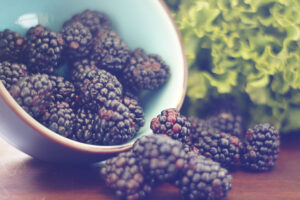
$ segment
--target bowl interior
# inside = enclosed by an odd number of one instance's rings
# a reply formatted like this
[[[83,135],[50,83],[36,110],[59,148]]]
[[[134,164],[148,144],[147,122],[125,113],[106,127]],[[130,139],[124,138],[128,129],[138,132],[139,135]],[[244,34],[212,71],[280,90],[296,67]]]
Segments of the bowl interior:
[[[149,92],[142,96],[141,102],[145,112],[146,122],[144,126],[139,132],[138,136],[142,134],[146,134],[150,132],[150,121],[155,116],[163,109],[171,107],[180,107],[185,93],[185,83],[186,75],[184,57],[179,38],[170,18],[164,9],[161,2],[157,0],[121,0],[53,0],[49,1],[33,0],[21,1],[17,0],[3,1],[1,5],[3,11],[0,12],[0,31],[7,28],[18,32],[25,35],[27,29],[38,24],[41,24],[50,28],[55,31],[60,31],[64,21],[68,19],[73,15],[87,9],[102,11],[108,15],[112,22],[114,28],[128,44],[131,50],[140,47],[144,49],[148,53],[152,53],[159,54],[171,68],[171,76],[168,82],[161,88],[152,92]]]

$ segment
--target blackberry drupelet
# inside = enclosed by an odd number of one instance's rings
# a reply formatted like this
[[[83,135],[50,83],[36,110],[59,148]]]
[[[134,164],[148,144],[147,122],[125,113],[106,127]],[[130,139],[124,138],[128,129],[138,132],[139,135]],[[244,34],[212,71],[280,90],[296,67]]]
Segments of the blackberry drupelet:
[[[53,97],[53,102],[55,102],[60,101],[60,102],[64,101],[64,102],[68,103],[71,108],[74,108],[76,101],[76,94],[74,85],[70,82],[64,79],[64,77],[58,76],[49,76],[50,80],[53,81],[54,89],[52,99]]]
[[[150,193],[152,189],[153,181],[145,174],[143,170],[140,166],[133,152],[129,150],[129,152],[120,153],[119,155],[110,159],[105,162],[100,171],[101,175],[105,181],[106,185],[112,189],[115,193],[119,199],[133,200],[137,200],[142,199],[149,193]]]
[[[67,25],[63,27],[62,31],[61,31],[66,44],[66,52],[68,56],[68,57],[71,61],[78,60],[78,59],[86,57],[90,52],[90,48],[89,46],[92,41],[92,35],[88,28],[83,25],[79,22],[75,22]]]
[[[33,73],[46,73],[51,74],[55,71],[53,70],[58,67],[62,61],[62,55],[65,43],[60,33],[56,33],[47,28],[40,25],[31,28],[27,31],[26,36],[28,42],[27,55],[26,57],[29,71]]]
[[[89,71],[86,75],[85,75],[83,83],[79,83],[79,98],[82,104],[84,105],[88,105],[93,108],[95,109],[99,109],[106,101],[115,99],[117,100],[121,100],[122,94],[122,86],[115,76],[104,70],[97,69]]]
[[[265,123],[256,125],[252,129],[248,129],[245,135],[244,140],[244,147],[242,157],[242,162],[243,166],[250,170],[257,171],[267,171],[272,169],[275,165],[275,163],[278,157],[280,142],[280,135],[277,129],[269,124]]]
[[[194,153],[189,153],[188,155],[186,168],[182,172],[181,176],[175,181],[175,185],[180,189],[180,193],[188,200],[199,200],[197,199],[206,200],[216,200],[221,199],[226,196],[228,191],[232,188],[232,179],[231,175],[229,175],[227,170],[221,167],[220,164],[204,157],[195,155]]]
[[[154,133],[155,134],[163,134],[168,136],[185,144],[189,144],[190,130],[190,123],[188,119],[184,116],[179,113],[177,109],[173,108],[162,110],[161,114],[156,117],[152,119],[151,124],[150,126]]]
[[[147,55],[142,49],[136,49],[131,55],[129,59],[123,72],[123,81],[125,85],[129,88],[133,89],[134,91],[145,90],[143,89],[153,90],[159,87],[165,83],[168,79],[170,75],[170,71],[169,67],[159,56],[152,54]]]
[[[98,114],[95,119],[93,130],[97,135],[96,139],[102,142],[98,144],[107,145],[115,145],[122,144],[128,141],[134,137],[137,132],[133,114],[130,111],[125,105],[117,100],[108,100],[103,107],[99,110]]]
[[[239,115],[234,114],[230,112],[221,112],[217,114],[216,115],[209,118],[207,120],[210,126],[222,132],[225,132],[235,136],[242,137],[243,131],[242,121],[242,117]]]
[[[228,169],[233,169],[240,166],[241,161],[241,152],[243,147],[242,143],[238,137],[228,134],[224,132],[219,132],[218,130],[211,128],[207,128],[198,133],[198,138],[194,138],[192,145],[198,149],[200,154],[215,161],[220,163],[224,167]]]
[[[97,136],[93,130],[93,125],[96,117],[98,113],[94,110],[89,109],[91,108],[86,107],[82,107],[77,110],[75,120],[74,130],[73,134],[72,139],[81,142],[91,144],[98,144],[101,142],[100,141],[97,137]]]
[[[0,58],[2,58],[4,60],[8,60],[11,62],[24,62],[25,55],[25,51],[27,46],[27,42],[26,38],[21,36],[20,34],[15,32],[8,29],[3,30],[5,31],[0,32]]]
[[[96,65],[95,61],[94,61],[90,59],[85,59],[77,61],[72,64],[71,79],[74,84],[77,85],[83,82],[85,78],[86,74],[87,73],[91,70],[93,70],[97,68]]]
[[[184,168],[186,164],[186,151],[184,145],[178,141],[174,140],[167,136],[163,135],[148,135],[138,139],[133,146],[133,152],[136,154],[138,161],[143,168],[145,172],[158,181],[171,181],[178,179],[179,174]]]
[[[97,66],[100,68],[107,70],[113,73],[120,73],[123,69],[129,57],[130,53],[129,49],[127,45],[116,32],[108,30],[102,30],[104,31],[100,31],[96,37],[95,41],[95,45],[91,54],[91,58],[97,62]]]
[[[9,90],[13,84],[17,83],[21,78],[27,76],[27,66],[23,64],[19,63],[13,63],[6,61],[2,61],[4,62],[0,62],[0,79],[6,88]]]
[[[130,111],[134,116],[133,118],[136,125],[136,129],[138,130],[144,125],[145,121],[144,114],[143,110],[138,101],[136,98],[132,98],[131,95],[127,93],[128,94],[123,96],[123,101],[122,101],[124,105],[128,107]]]
[[[42,117],[39,121],[47,127],[58,134],[61,135],[65,137],[71,137],[72,133],[73,133],[73,129],[75,122],[75,114],[72,108],[70,108],[69,104],[65,102],[54,102],[56,103],[51,103],[49,107]]]
[[[51,97],[53,93],[54,86],[48,75],[44,74],[35,74],[37,75],[28,76],[21,79],[15,84],[10,88],[10,93],[21,107],[32,116],[37,119],[46,112],[49,106],[52,101]]]
[[[88,28],[93,35],[95,35],[102,29],[111,29],[111,23],[107,16],[105,14],[98,11],[93,11],[88,9],[76,15],[75,15],[69,20],[64,23],[64,26],[66,26],[70,24],[75,22],[79,22],[81,23]]]

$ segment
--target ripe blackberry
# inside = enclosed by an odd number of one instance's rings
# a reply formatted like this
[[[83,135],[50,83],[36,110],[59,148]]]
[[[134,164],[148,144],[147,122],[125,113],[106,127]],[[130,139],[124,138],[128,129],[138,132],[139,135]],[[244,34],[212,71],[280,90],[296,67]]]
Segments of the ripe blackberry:
[[[168,136],[185,144],[188,144],[190,140],[189,141],[190,133],[190,123],[185,116],[181,115],[178,111],[178,110],[174,108],[170,108],[170,109],[163,110],[160,115],[152,119],[151,124],[150,126],[154,133],[155,134],[163,134]]]
[[[142,108],[139,103],[136,99],[137,98],[133,98],[130,96],[125,95],[124,97],[123,95],[123,101],[122,101],[124,105],[128,107],[130,111],[134,116],[134,118],[133,118],[136,125],[136,129],[139,130],[139,128],[143,126],[145,122],[144,113]]]
[[[138,161],[145,171],[148,174],[156,180],[161,181],[172,181],[179,178],[177,177],[184,168],[186,164],[186,153],[184,145],[178,141],[174,140],[167,136],[163,135],[149,135],[140,138],[136,141],[133,147],[133,152],[136,154]]]
[[[103,30],[105,31],[100,31],[96,37],[95,41],[95,45],[91,54],[91,58],[97,62],[97,66],[104,69],[114,73],[117,73],[122,71],[130,55],[128,46],[127,45],[116,32],[108,30]]]
[[[91,144],[99,144],[101,141],[93,130],[93,125],[97,115],[98,114],[97,111],[91,109],[83,106],[77,110],[75,120],[74,130],[73,134],[72,139],[81,142]]]
[[[131,55],[127,63],[123,73],[124,75],[123,80],[124,84],[136,91],[142,90],[144,89],[153,90],[159,87],[165,83],[168,79],[170,75],[170,70],[166,63],[158,56],[153,54],[146,55],[146,53],[141,49],[136,49]]]
[[[13,84],[17,83],[21,78],[27,76],[27,69],[26,65],[19,63],[13,63],[6,61],[2,61],[4,62],[0,62],[0,79],[6,88],[9,90]]]
[[[44,74],[38,74],[30,76],[24,77],[17,82],[16,84],[12,85],[10,89],[10,93],[21,107],[32,116],[37,119],[38,118],[45,113],[47,109],[52,101],[51,97],[53,93],[54,88],[53,84],[48,75]]]
[[[51,103],[49,107],[42,117],[39,121],[47,127],[58,134],[63,136],[66,137],[71,137],[72,134],[75,121],[75,114],[72,108],[70,108],[69,104],[65,102],[54,102],[56,103]]]
[[[75,85],[77,85],[83,82],[85,78],[87,72],[88,72],[97,68],[96,65],[95,61],[94,61],[90,59],[85,59],[77,61],[72,64],[71,79]]]
[[[210,126],[222,132],[225,132],[235,136],[242,137],[243,130],[242,125],[242,117],[238,115],[236,115],[230,112],[221,112],[216,115],[211,117],[207,120]]]
[[[197,141],[200,136],[201,138],[201,135],[202,131],[206,130],[210,127],[209,126],[206,120],[198,118],[199,117],[192,116],[188,118],[188,119],[191,125],[190,128],[190,136],[189,138],[191,142]]]
[[[73,16],[72,17],[72,18],[64,23],[64,26],[66,26],[70,24],[75,22],[79,22],[81,23],[88,28],[93,35],[96,35],[100,29],[111,29],[111,23],[108,18],[105,14],[98,11],[92,11],[88,9],[86,10]]]
[[[8,60],[12,62],[24,62],[25,54],[26,46],[27,48],[27,43],[26,38],[22,37],[19,33],[17,33],[8,29],[3,30],[5,31],[0,32],[0,58],[5,59],[3,60]]]
[[[277,129],[266,122],[265,124],[259,124],[255,126],[251,129],[248,129],[245,135],[244,140],[244,147],[242,157],[242,165],[251,170],[258,171],[267,171],[272,169],[275,165],[275,163],[278,157],[280,142],[280,135]]]
[[[131,151],[127,152],[121,153],[119,155],[110,159],[105,162],[100,171],[101,175],[105,181],[106,185],[116,192],[115,193],[119,199],[136,200],[143,199],[147,194],[151,192],[153,183],[151,179],[147,176],[143,170],[139,165],[134,153]]]
[[[207,200],[214,200],[221,199],[226,196],[227,192],[232,188],[232,179],[231,175],[229,175],[227,170],[221,167],[220,168],[220,164],[209,159],[190,153],[188,156],[186,168],[182,172],[181,176],[175,181],[175,185],[180,188],[180,192],[186,199],[191,200],[196,200],[200,199]]]
[[[73,108],[76,102],[76,96],[75,89],[74,85],[70,82],[64,79],[64,77],[58,76],[49,76],[49,78],[52,82],[53,80],[54,89],[52,99],[53,97],[53,102],[57,102],[58,101],[62,102],[63,101],[69,104],[69,106]]]
[[[83,83],[80,84],[79,93],[79,97],[83,105],[88,105],[92,108],[97,109],[103,105],[107,100],[115,100],[113,99],[121,100],[122,94],[122,86],[115,76],[106,71],[98,69],[97,69],[89,71],[86,75],[85,75]]]
[[[62,53],[64,46],[64,41],[60,33],[56,33],[47,28],[40,25],[31,28],[26,32],[26,37],[28,41],[27,56],[27,62],[29,70],[34,73],[46,73],[51,74],[55,71],[53,70],[58,67],[62,60]]]
[[[92,40],[92,35],[88,28],[78,22],[74,22],[67,25],[63,27],[62,31],[61,31],[66,44],[66,52],[70,60],[77,60],[77,59],[86,57],[90,52],[90,48],[89,47],[90,43]]]
[[[115,145],[122,144],[127,142],[135,136],[137,131],[133,116],[128,108],[122,103],[117,100],[108,100],[103,107],[99,110],[98,114],[95,119],[94,126],[94,131],[97,135],[97,139],[102,142],[99,144],[108,145]]]
[[[240,165],[241,153],[243,147],[242,143],[238,137],[228,134],[224,132],[220,132],[217,130],[210,128],[198,132],[199,136],[198,138],[194,138],[192,145],[198,149],[200,154],[215,161],[220,163],[224,167],[228,169],[236,168]]]

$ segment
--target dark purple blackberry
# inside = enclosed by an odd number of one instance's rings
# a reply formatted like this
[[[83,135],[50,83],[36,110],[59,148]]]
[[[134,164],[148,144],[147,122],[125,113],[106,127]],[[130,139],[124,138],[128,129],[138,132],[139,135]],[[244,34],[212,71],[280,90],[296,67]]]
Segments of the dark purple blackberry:
[[[84,80],[87,72],[88,72],[97,68],[96,65],[95,61],[94,61],[90,59],[82,59],[84,60],[77,61],[72,64],[71,79],[74,83],[76,85],[78,85],[78,83],[82,83]]]
[[[0,62],[0,79],[6,88],[9,90],[13,84],[17,83],[21,78],[27,76],[27,69],[26,65],[19,63],[13,63],[6,61],[2,61],[4,62]]]
[[[21,107],[32,116],[37,119],[46,112],[52,100],[51,96],[53,95],[54,86],[48,75],[44,74],[35,74],[37,75],[28,76],[21,79],[15,84],[10,88],[10,93]]]
[[[63,27],[62,31],[61,31],[66,44],[66,52],[70,60],[78,60],[78,59],[86,57],[90,52],[90,48],[89,46],[92,40],[92,35],[88,28],[78,22],[74,22],[67,25]]]
[[[116,100],[108,100],[103,107],[99,110],[98,114],[95,119],[94,126],[94,131],[97,135],[97,140],[101,141],[100,144],[105,145],[115,145],[122,144],[129,141],[135,136],[137,131],[133,116],[128,108],[122,103]]]
[[[122,94],[122,86],[115,76],[106,71],[98,69],[97,69],[89,71],[84,78],[83,83],[80,83],[79,88],[79,98],[82,104],[84,105],[88,105],[93,108],[97,109],[103,105],[107,100],[115,100],[113,99],[121,100]]]
[[[98,113],[94,110],[92,110],[87,107],[82,107],[78,109],[76,113],[74,130],[73,134],[72,139],[81,142],[91,144],[99,144],[101,141],[93,130],[93,125],[95,120]]]
[[[19,33],[17,33],[8,29],[3,30],[5,31],[0,32],[0,58],[5,59],[3,60],[8,60],[12,62],[24,62],[25,54],[26,46],[27,48],[27,43],[26,38],[22,37]]]
[[[130,53],[129,49],[127,45],[116,32],[107,30],[103,30],[105,31],[100,31],[96,37],[95,41],[95,45],[91,54],[91,58],[97,62],[97,66],[100,68],[107,70],[114,73],[117,73],[122,71],[129,57]]]
[[[189,138],[191,142],[196,141],[197,141],[200,136],[201,138],[201,134],[203,130],[207,130],[209,127],[209,125],[206,120],[198,118],[199,117],[192,116],[187,119],[189,120],[191,125],[190,128],[190,136]]]
[[[61,34],[60,33],[56,33],[47,28],[40,25],[31,28],[26,32],[26,37],[28,41],[27,56],[27,62],[29,70],[34,73],[45,73],[52,74],[55,68],[59,66],[62,60],[62,52],[65,44]]]
[[[137,98],[133,98],[130,96],[125,95],[124,97],[123,95],[123,101],[122,101],[124,105],[128,107],[130,111],[134,116],[134,118],[133,118],[136,125],[136,129],[138,130],[143,126],[145,122],[144,113],[142,108],[139,103],[136,99]]]
[[[119,199],[133,200],[137,200],[142,199],[149,193],[150,193],[152,189],[153,181],[148,177],[140,166],[135,156],[135,154],[131,151],[127,152],[121,153],[119,155],[110,159],[105,162],[100,171],[101,175],[105,181],[106,185],[113,190]]]
[[[162,110],[161,114],[156,117],[152,119],[151,124],[150,126],[154,133],[155,134],[161,134],[166,135],[185,144],[189,144],[190,130],[190,123],[188,119],[184,116],[179,113],[177,109],[173,108]]]
[[[170,75],[170,70],[166,63],[158,56],[153,54],[146,55],[146,53],[141,49],[136,49],[131,55],[129,59],[123,72],[123,81],[126,86],[136,91],[142,90],[144,89],[153,90],[159,87],[165,83],[168,79]]]
[[[243,130],[242,125],[242,117],[238,115],[236,115],[230,112],[221,112],[207,119],[208,124],[215,129],[219,130],[219,131],[228,133],[235,136],[242,137]]]
[[[188,154],[187,164],[185,168],[179,178],[175,181],[175,185],[180,189],[180,193],[188,200],[199,200],[197,199],[206,200],[216,200],[221,199],[226,196],[228,191],[232,188],[232,178],[229,174],[227,170],[221,167],[220,164],[204,157],[195,155],[193,152]]]
[[[161,181],[172,181],[178,178],[179,174],[184,168],[186,164],[186,153],[184,145],[178,141],[174,140],[167,136],[163,135],[148,135],[150,136],[145,136],[138,139],[135,143],[133,147],[133,151],[136,155],[139,163],[143,167],[144,171],[156,180]]]
[[[245,135],[244,140],[244,147],[242,157],[242,162],[243,166],[251,170],[256,171],[267,171],[272,169],[275,165],[275,163],[278,157],[280,142],[280,135],[277,129],[266,122],[265,124],[259,124],[255,126],[251,129],[248,129]]]
[[[75,114],[72,108],[70,108],[69,104],[65,102],[54,102],[56,103],[51,103],[49,107],[42,117],[39,121],[47,127],[58,134],[63,136],[66,137],[71,137],[72,133],[73,133],[73,129],[75,122]]]
[[[243,147],[242,143],[238,137],[223,132],[219,132],[219,131],[212,128],[207,128],[209,129],[204,129],[200,132],[198,132],[198,138],[193,138],[192,145],[198,149],[200,154],[215,161],[220,163],[224,167],[228,169],[232,169],[240,166],[241,160],[241,152]]]
[[[64,79],[64,77],[58,76],[49,76],[50,80],[53,81],[54,89],[54,93],[52,97],[54,102],[60,101],[61,102],[63,101],[69,104],[69,106],[73,108],[76,102],[76,96],[75,89],[74,85],[70,82]]]
[[[86,10],[73,16],[72,17],[72,18],[64,23],[64,26],[66,26],[70,24],[75,22],[79,22],[81,23],[89,29],[93,35],[96,35],[100,29],[111,29],[111,23],[107,16],[105,14],[98,11],[92,11],[88,9]]]

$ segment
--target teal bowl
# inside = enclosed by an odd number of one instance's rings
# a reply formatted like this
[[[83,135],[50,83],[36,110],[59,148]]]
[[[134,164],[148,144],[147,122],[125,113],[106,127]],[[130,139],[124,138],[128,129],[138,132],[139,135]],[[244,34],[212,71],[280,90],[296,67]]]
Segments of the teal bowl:
[[[151,134],[150,125],[151,119],[161,112],[161,110],[172,107],[180,108],[183,102],[186,90],[187,76],[187,64],[180,35],[168,9],[163,0],[62,0],[30,0],[26,1],[20,0],[11,0],[2,2],[0,16],[0,31],[7,28],[23,34],[31,27],[40,24],[49,27],[55,31],[60,31],[63,23],[73,15],[86,9],[97,10],[106,13],[110,18],[114,28],[128,44],[130,49],[143,48],[148,53],[152,53],[159,54],[166,62],[170,66],[171,76],[167,83],[159,89],[145,94],[142,98],[141,102],[145,112],[146,123],[140,130],[137,136],[126,144],[111,146],[105,146],[85,144],[68,139],[57,134],[40,124],[24,111],[14,100],[0,82],[0,136],[17,148],[33,157],[46,161],[53,162],[68,162],[79,163],[94,162],[104,160],[120,152],[128,150],[131,148],[135,140],[142,135]]]

